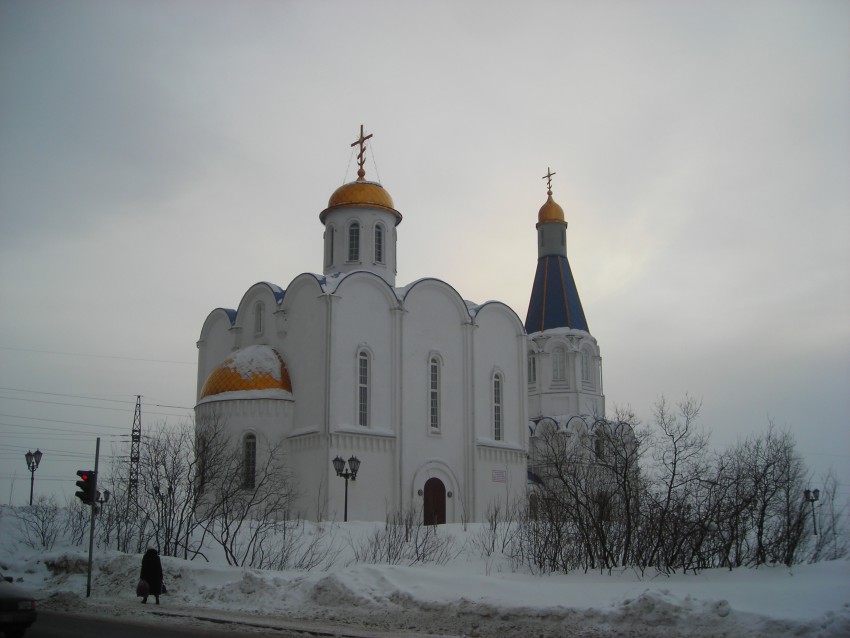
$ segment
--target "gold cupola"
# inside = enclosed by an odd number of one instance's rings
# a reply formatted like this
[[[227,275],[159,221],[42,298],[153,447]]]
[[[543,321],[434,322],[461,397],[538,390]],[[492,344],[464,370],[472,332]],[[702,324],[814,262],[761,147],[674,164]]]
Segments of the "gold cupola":
[[[549,197],[544,205],[540,207],[540,211],[537,215],[537,224],[564,224],[564,209],[559,206],[552,197],[552,176],[556,174],[553,173],[551,168],[547,168],[546,173],[543,177],[546,181],[546,193]]]
[[[552,190],[547,191],[548,199],[540,209],[538,215],[538,224],[549,223],[566,223],[563,208],[555,202],[552,197]]]
[[[377,182],[367,181],[360,176],[356,181],[345,184],[336,189],[329,199],[327,208],[320,213],[320,221],[324,224],[328,214],[332,211],[341,208],[355,206],[380,208],[393,213],[396,218],[396,225],[401,222],[402,216],[394,207],[393,201],[389,193]]]
[[[554,201],[552,196],[551,179],[556,173],[547,168],[547,174],[542,178],[547,180],[547,200],[539,210],[538,217],[538,224],[557,223],[565,223],[565,218],[563,209]]]
[[[344,184],[335,190],[329,199],[327,208],[320,213],[320,221],[324,224],[327,217],[332,211],[347,207],[368,207],[382,209],[393,214],[395,218],[395,226],[401,222],[402,216],[394,207],[393,199],[380,183],[366,180],[364,167],[365,159],[365,142],[372,137],[372,133],[364,137],[363,127],[361,124],[360,138],[350,146],[360,145],[358,157],[358,180]]]

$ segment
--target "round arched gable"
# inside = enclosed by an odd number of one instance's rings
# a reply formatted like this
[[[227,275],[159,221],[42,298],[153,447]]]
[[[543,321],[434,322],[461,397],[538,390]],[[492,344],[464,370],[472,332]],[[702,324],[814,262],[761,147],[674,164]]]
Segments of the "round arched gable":
[[[249,288],[243,295],[238,306],[236,316],[235,325],[241,326],[248,325],[244,322],[250,322],[252,315],[252,307],[256,301],[262,301],[266,306],[266,311],[272,311],[277,308],[285,297],[285,291],[278,286],[267,282],[258,282]]]
[[[361,283],[371,286],[380,291],[386,301],[388,309],[399,306],[399,300],[394,290],[383,278],[376,274],[369,271],[363,271],[359,270],[344,274],[334,291],[341,295],[345,294],[345,289],[354,284]]]
[[[474,309],[471,314],[476,320],[480,317],[493,313],[497,313],[504,316],[507,319],[515,326],[518,334],[525,334],[525,329],[523,323],[519,317],[510,306],[498,301],[488,301]]]
[[[405,289],[402,300],[405,305],[418,294],[428,291],[436,290],[442,293],[450,300],[457,311],[458,315],[458,319],[460,323],[467,323],[472,321],[472,316],[466,303],[456,289],[449,284],[441,280],[434,278],[425,278],[416,281]]]

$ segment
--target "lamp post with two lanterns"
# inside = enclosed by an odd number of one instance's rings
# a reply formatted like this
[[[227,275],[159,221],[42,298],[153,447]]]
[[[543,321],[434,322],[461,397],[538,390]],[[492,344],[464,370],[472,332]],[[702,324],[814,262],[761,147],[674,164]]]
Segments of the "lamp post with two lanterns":
[[[30,506],[33,504],[34,480],[34,474],[38,467],[43,456],[43,453],[38,449],[34,452],[28,451],[25,455],[26,462],[31,474],[31,481]]]
[[[347,522],[348,485],[348,479],[355,480],[361,463],[359,459],[352,455],[348,460],[348,469],[345,468],[346,462],[343,458],[337,455],[332,462],[337,475],[345,479],[344,521]]]
[[[815,511],[815,502],[819,500],[820,490],[818,489],[813,490],[805,489],[804,492],[804,498],[807,502],[811,503],[813,524],[813,535],[818,535],[817,530],[816,518]]]

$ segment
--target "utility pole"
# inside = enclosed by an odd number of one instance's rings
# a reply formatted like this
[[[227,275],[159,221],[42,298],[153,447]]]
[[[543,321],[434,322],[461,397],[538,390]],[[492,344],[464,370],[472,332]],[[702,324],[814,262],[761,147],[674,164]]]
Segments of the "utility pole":
[[[93,545],[95,526],[95,518],[97,498],[97,480],[99,460],[100,437],[97,437],[96,444],[93,490],[91,504],[89,550],[88,563],[87,588],[86,597],[90,597],[93,555]]]
[[[141,396],[137,395],[134,417],[131,435],[130,470],[127,497],[127,519],[135,518],[136,510],[138,503],[138,488],[140,457],[141,425]]]

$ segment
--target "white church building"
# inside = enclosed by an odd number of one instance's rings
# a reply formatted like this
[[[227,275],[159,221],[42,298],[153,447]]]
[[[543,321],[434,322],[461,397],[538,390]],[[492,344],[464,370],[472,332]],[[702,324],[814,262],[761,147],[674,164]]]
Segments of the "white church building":
[[[284,288],[263,281],[248,289],[236,309],[217,308],[206,317],[199,340],[196,422],[219,418],[242,447],[246,484],[251,484],[263,441],[282,442],[298,494],[295,515],[311,519],[343,519],[346,483],[349,520],[383,520],[388,513],[413,507],[422,512],[425,524],[484,520],[488,506],[525,497],[528,479],[528,438],[543,417],[562,423],[575,414],[604,414],[599,348],[590,335],[566,255],[566,226],[563,211],[552,198],[549,172],[549,198],[538,213],[538,265],[525,325],[511,308],[501,302],[471,303],[446,281],[426,277],[400,287],[396,282],[398,231],[403,218],[383,185],[365,179],[364,162],[367,139],[360,127],[358,179],[337,189],[317,217],[324,228],[323,274],[300,273]],[[357,478],[349,483],[338,477],[332,459],[359,459]]]

